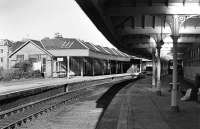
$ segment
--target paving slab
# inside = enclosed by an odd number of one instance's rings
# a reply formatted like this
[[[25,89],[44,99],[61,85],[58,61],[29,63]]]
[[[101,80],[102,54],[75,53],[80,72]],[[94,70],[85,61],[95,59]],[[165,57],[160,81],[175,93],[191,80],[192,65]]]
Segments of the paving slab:
[[[139,80],[127,88],[123,88],[113,99],[111,103],[105,111],[104,114],[98,122],[97,129],[200,129],[200,104],[193,101],[189,101],[185,102],[179,101],[180,112],[174,112],[170,110],[170,92],[168,92],[169,88],[170,77],[164,78],[161,83],[162,91],[162,96],[157,96],[155,92],[151,88],[151,78],[147,78]],[[113,119],[107,119],[111,117]],[[118,121],[117,119],[113,117],[117,117]]]

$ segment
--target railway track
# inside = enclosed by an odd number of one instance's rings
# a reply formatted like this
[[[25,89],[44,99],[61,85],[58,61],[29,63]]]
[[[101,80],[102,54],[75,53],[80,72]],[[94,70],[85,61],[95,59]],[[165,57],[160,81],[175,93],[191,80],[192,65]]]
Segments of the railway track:
[[[105,83],[96,84],[92,85],[82,88],[68,92],[61,93],[50,97],[33,102],[16,107],[11,109],[0,112],[0,129],[14,129],[28,123],[29,122],[34,119],[36,119],[45,113],[47,113],[51,111],[64,104],[69,104],[79,100],[80,97],[82,97],[87,94],[88,91],[86,89],[90,87],[111,83],[112,82],[106,82],[108,83],[103,82]],[[114,83],[121,82],[119,81],[115,81]]]

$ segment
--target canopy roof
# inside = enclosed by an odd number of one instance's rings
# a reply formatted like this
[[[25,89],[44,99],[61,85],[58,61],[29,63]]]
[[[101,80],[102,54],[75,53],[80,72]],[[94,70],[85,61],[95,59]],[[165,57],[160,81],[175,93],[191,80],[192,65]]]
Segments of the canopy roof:
[[[76,0],[77,2],[83,10],[89,17],[97,27],[105,36],[112,44],[122,51],[132,55],[148,58],[150,59],[152,55],[152,49],[156,47],[155,41],[150,38],[154,38],[156,40],[153,35],[161,35],[161,31],[163,39],[171,35],[171,30],[168,19],[174,15],[187,16],[187,20],[184,21],[180,28],[179,50],[178,48],[179,54],[187,46],[200,43],[198,39],[200,35],[200,0]],[[169,53],[171,52],[169,49]]]

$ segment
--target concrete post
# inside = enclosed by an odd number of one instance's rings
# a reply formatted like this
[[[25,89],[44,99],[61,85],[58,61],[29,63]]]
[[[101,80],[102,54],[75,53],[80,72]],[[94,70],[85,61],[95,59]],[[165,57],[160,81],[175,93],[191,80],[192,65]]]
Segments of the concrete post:
[[[161,96],[161,89],[160,80],[161,68],[160,55],[161,44],[159,43],[157,43],[157,78],[156,87],[156,91],[157,95]]]
[[[84,57],[80,60],[80,64],[81,76],[82,78],[84,76],[83,72],[84,62]]]
[[[71,77],[70,76],[70,56],[67,56],[67,78]]]
[[[142,59],[140,59],[140,66],[139,71],[141,74],[142,70]]]
[[[172,79],[173,85],[171,93],[171,106],[172,110],[178,111],[179,109],[177,101],[177,46],[178,36],[171,35],[173,36],[171,36],[173,40],[173,77]]]
[[[92,71],[93,75],[92,73],[93,77],[95,74],[95,61],[93,57],[92,59]]]
[[[152,89],[155,90],[156,88],[156,66],[155,53],[155,49],[153,49],[152,52],[152,69],[153,67],[152,76]]]
[[[54,70],[53,72],[54,62],[53,57],[50,58],[51,62],[51,77],[53,77],[53,74]]]

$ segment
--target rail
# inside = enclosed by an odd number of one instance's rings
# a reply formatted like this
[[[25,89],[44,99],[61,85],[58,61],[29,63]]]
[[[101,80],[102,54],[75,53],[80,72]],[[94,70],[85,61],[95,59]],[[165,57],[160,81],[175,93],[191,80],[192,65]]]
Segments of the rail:
[[[13,129],[19,127],[23,124],[27,123],[27,122],[37,118],[43,114],[44,113],[46,113],[54,109],[60,105],[64,104],[68,104],[74,101],[80,99],[78,98],[86,93],[87,92],[83,90],[90,87],[91,87],[109,83],[113,82],[117,83],[118,82],[127,79],[131,79],[127,77],[129,76],[124,76],[124,77],[117,79],[119,77],[113,78],[111,79],[114,81],[109,81],[105,82],[106,79],[108,79],[108,78],[104,79],[100,79],[98,83],[93,83],[98,80],[94,80],[89,83],[87,83],[87,86],[80,88],[78,85],[78,89],[71,89],[71,91],[60,93],[50,97],[26,104],[9,109],[5,111],[0,112],[0,129]]]

